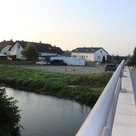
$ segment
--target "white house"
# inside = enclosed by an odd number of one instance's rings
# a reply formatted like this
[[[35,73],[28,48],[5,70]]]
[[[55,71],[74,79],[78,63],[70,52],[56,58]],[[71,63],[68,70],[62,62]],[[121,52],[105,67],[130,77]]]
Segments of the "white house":
[[[39,42],[39,43],[34,42],[18,41],[14,42],[11,40],[12,41],[7,41],[3,40],[5,41],[0,42],[0,55],[2,56],[6,56],[16,59],[21,59],[19,60],[25,59],[22,54],[22,52],[26,47],[29,44],[27,43],[32,43],[36,48],[39,54],[39,60],[49,60],[50,57],[60,55],[64,52],[61,49],[61,48],[54,46],[52,46],[52,45]]]
[[[16,56],[16,59],[25,59],[22,54],[21,52],[22,52],[24,48],[23,47],[20,43],[21,42],[16,42],[10,47],[9,51],[9,55],[12,56]]]
[[[102,62],[104,59],[106,62],[107,58],[108,52],[101,47],[95,47],[97,48],[91,47],[93,48],[85,47],[79,47],[81,48],[77,48],[73,50],[72,49],[71,56],[74,58],[82,58],[86,60],[86,61],[95,62]]]
[[[9,51],[10,47],[15,43],[11,40],[9,41],[5,41],[5,40],[1,42],[0,43],[0,54],[3,55],[7,55],[5,56],[9,55]]]

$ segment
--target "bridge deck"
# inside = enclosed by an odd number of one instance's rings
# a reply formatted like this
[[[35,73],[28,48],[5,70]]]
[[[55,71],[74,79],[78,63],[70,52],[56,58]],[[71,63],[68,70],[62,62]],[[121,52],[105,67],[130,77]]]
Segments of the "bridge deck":
[[[132,85],[132,83],[129,70],[128,67],[125,67],[123,74],[122,83],[122,89],[119,95],[118,103],[117,104],[117,108],[115,116],[114,124],[113,125],[112,136],[136,136],[136,109],[134,95],[134,91]]]

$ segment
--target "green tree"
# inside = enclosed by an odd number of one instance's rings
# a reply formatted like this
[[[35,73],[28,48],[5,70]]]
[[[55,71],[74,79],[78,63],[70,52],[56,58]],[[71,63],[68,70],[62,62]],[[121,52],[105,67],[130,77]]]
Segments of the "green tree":
[[[14,104],[16,104],[16,101],[11,97],[8,98],[6,94],[5,89],[0,88],[0,136],[17,136],[21,135],[19,134],[19,130],[20,126],[19,128],[18,123],[20,120],[19,110],[18,107]]]
[[[27,47],[22,51],[23,56],[28,60],[32,61],[36,61],[38,58],[39,54],[36,48],[33,43],[29,43],[25,46]]]
[[[131,65],[136,65],[136,48],[135,46],[133,53],[133,55],[131,57],[131,63],[130,61]]]
[[[106,61],[105,56],[103,56],[102,61],[103,64],[104,62],[104,65]]]

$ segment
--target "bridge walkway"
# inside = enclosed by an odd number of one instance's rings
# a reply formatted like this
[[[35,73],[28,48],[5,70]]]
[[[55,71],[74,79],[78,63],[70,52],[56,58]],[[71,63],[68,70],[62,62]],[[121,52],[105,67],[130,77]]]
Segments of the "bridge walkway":
[[[136,136],[136,108],[134,95],[134,91],[133,86],[134,86],[135,90],[136,88],[136,70],[135,72],[135,76],[132,72],[132,78],[131,77],[130,71],[129,71],[128,67],[125,67],[123,71],[122,84],[121,90],[119,94],[119,100],[118,98],[117,108],[116,110],[114,122],[112,132],[112,136]],[[132,81],[130,80],[132,79]],[[133,82],[133,85],[132,84]]]

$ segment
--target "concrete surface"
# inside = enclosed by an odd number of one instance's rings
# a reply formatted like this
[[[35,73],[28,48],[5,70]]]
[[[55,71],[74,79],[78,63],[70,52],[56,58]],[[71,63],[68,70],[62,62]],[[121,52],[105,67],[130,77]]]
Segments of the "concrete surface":
[[[135,97],[135,104],[136,102],[136,69],[133,69],[131,72],[132,83]]]
[[[123,74],[122,83],[122,89],[119,95],[118,103],[117,104],[117,108],[115,116],[114,124],[113,125],[112,136],[136,136],[136,109],[135,105],[134,92],[132,84],[131,79],[130,73],[128,67],[125,67]]]

